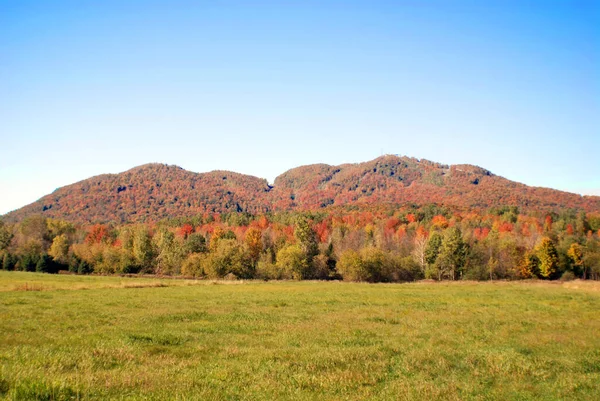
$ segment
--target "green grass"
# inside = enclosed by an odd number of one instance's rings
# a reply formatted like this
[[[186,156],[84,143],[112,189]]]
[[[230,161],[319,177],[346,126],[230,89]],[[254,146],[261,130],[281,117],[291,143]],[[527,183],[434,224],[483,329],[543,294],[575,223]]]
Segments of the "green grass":
[[[365,284],[298,282],[251,282],[234,285],[176,280],[131,279],[112,277],[53,276],[30,273],[0,272],[0,398],[21,400],[120,399],[247,399],[416,400],[420,399],[535,400],[600,399],[600,290],[586,283],[556,284],[534,283],[459,283]]]

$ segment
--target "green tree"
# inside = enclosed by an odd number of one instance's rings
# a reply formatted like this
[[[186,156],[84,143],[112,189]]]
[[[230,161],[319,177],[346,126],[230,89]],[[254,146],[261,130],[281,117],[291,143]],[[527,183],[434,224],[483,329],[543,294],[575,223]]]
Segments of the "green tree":
[[[180,272],[181,264],[183,260],[183,251],[181,246],[176,239],[174,233],[166,229],[161,229],[153,239],[156,245],[157,253],[156,259],[157,263],[156,273],[161,274],[179,274]]]
[[[202,267],[205,274],[211,278],[221,278],[230,273],[235,275],[238,278],[248,279],[253,277],[254,269],[249,257],[242,246],[238,244],[236,240],[232,239],[220,239],[215,250],[209,253],[202,261]]]
[[[308,262],[305,251],[300,245],[296,244],[292,245],[288,245],[280,249],[277,253],[277,265],[285,272],[287,277],[297,280],[307,279],[311,277],[310,265]]]
[[[202,253],[207,251],[205,238],[202,234],[198,233],[189,234],[185,240],[184,247],[184,252],[187,254],[198,253]]]
[[[307,218],[301,216],[296,222],[295,226],[294,235],[297,241],[300,248],[304,253],[308,263],[310,264],[314,256],[318,255],[318,242],[317,237],[315,231],[311,227]]]
[[[461,276],[462,270],[465,264],[467,255],[468,247],[466,243],[464,242],[461,231],[457,227],[453,227],[446,230],[441,244],[440,251],[435,263],[438,269],[439,277],[446,276],[453,280],[454,280]]]
[[[155,250],[152,243],[152,237],[151,237],[147,227],[143,226],[138,226],[134,231],[132,243],[132,252],[134,261],[140,268],[143,271],[149,272],[153,270],[153,262],[155,255]]]
[[[2,266],[3,270],[11,271],[14,270],[18,261],[18,258],[14,255],[6,251],[3,255]]]
[[[380,249],[372,247],[363,248],[359,253],[351,249],[346,251],[341,255],[337,265],[338,272],[342,275],[343,279],[347,281],[361,281],[374,282],[381,281],[385,279],[384,275],[385,257],[384,253]]]
[[[430,235],[425,248],[425,262],[427,263],[427,267],[425,273],[425,278],[436,278],[441,279],[441,277],[436,270],[435,263],[438,257],[440,250],[442,242],[442,238],[441,234],[437,231],[433,231]]]
[[[181,274],[185,276],[201,277],[205,274],[203,269],[204,259],[207,257],[203,254],[197,253],[192,253],[183,261]]]
[[[39,257],[36,265],[36,272],[50,273],[54,274],[59,272],[59,265],[53,261],[49,255],[45,254]]]

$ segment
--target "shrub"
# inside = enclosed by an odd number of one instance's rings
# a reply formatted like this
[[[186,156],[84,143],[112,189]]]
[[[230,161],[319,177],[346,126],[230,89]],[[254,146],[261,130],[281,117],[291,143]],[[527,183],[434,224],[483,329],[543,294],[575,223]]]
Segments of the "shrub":
[[[366,281],[370,282],[385,281],[386,278],[384,274],[385,256],[381,250],[372,247],[362,249],[359,253],[353,250],[346,250],[341,256],[337,264],[338,271],[346,281]]]
[[[563,273],[560,279],[562,281],[571,281],[576,279],[576,277],[573,272],[569,271],[567,271]]]
[[[209,253],[202,261],[202,267],[206,275],[211,278],[221,278],[229,273],[233,273],[239,278],[245,279],[254,277],[254,270],[250,259],[243,247],[238,244],[236,240],[232,239],[219,239],[213,252]]]
[[[312,268],[307,260],[306,254],[299,245],[288,245],[279,250],[277,254],[277,266],[284,271],[286,276],[293,278],[291,279],[299,280],[312,278]]]
[[[203,254],[196,253],[191,254],[184,260],[181,271],[184,276],[200,277],[205,275],[203,267],[203,263],[205,258]]]

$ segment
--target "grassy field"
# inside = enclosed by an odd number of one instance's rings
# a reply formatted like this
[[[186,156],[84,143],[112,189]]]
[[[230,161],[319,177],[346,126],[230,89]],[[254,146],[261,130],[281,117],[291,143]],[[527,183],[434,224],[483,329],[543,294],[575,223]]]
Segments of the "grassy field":
[[[600,399],[600,292],[594,283],[449,283],[365,284],[298,282],[272,282],[224,283],[108,277],[53,276],[30,273],[0,272],[0,399],[140,399],[153,400],[176,399],[304,399],[359,400],[366,399],[405,400],[458,399],[540,400]]]

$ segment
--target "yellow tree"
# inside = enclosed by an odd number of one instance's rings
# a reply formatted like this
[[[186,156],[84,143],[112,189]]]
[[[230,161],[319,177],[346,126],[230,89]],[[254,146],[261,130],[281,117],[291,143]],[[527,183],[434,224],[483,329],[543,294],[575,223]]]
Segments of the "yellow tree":
[[[577,243],[573,243],[570,247],[567,252],[568,257],[572,260],[573,264],[583,270],[583,279],[586,279],[586,271],[584,262],[583,247]]]
[[[558,254],[553,242],[550,238],[544,237],[541,241],[536,250],[536,253],[539,260],[539,267],[540,275],[544,278],[549,278],[556,272],[558,265]]]
[[[252,227],[247,230],[245,238],[245,242],[249,252],[249,254],[253,264],[257,264],[263,246],[262,241],[262,234],[260,230],[256,228]]]
[[[48,253],[53,259],[55,261],[62,264],[67,264],[68,260],[69,242],[65,234],[62,234],[55,237],[49,250]]]

